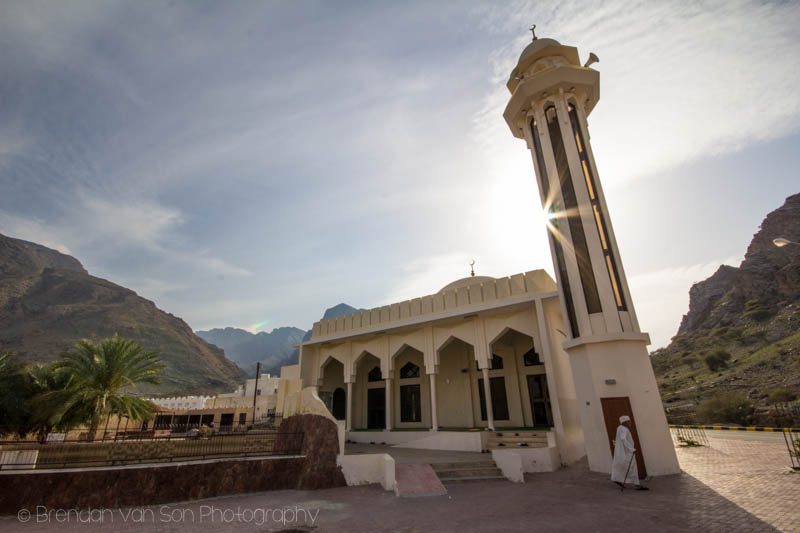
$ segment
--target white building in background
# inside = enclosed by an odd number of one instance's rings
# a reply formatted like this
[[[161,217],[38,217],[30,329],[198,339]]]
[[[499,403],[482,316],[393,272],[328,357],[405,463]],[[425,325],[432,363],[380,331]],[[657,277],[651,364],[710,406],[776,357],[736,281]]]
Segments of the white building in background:
[[[280,377],[274,377],[268,373],[261,373],[258,379],[254,378],[246,380],[244,384],[238,386],[236,391],[217,395],[217,398],[226,398],[249,397],[252,399],[254,395],[256,396],[277,394]]]
[[[517,448],[527,469],[551,469],[587,456],[591,470],[610,473],[614,434],[621,414],[632,418],[640,476],[677,473],[679,469],[648,352],[649,336],[640,330],[589,140],[587,117],[599,100],[599,73],[589,67],[594,57],[581,66],[576,48],[536,37],[522,53],[507,84],[511,97],[504,115],[513,135],[525,141],[530,151],[543,207],[548,214],[548,235],[557,282],[541,269],[504,278],[470,277],[455,281],[434,294],[315,323],[311,339],[300,344],[299,364],[285,370],[292,379],[279,385],[277,412],[287,416],[299,411],[317,394],[336,418],[344,421],[347,439],[364,442],[384,442],[408,447],[476,451],[500,446]]]
[[[202,409],[207,401],[214,398],[213,396],[183,396],[179,397],[151,398],[146,399],[165,409],[176,410]]]

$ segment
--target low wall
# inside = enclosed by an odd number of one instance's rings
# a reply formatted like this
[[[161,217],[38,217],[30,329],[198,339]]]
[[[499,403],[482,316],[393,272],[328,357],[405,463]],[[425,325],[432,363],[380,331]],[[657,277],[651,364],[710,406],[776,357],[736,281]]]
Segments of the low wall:
[[[38,504],[52,509],[89,508],[108,508],[149,505],[161,503],[207,498],[230,494],[294,488],[306,459],[302,457],[276,457],[272,458],[234,460],[228,459],[169,465],[107,467],[102,468],[16,471],[0,471],[0,514],[15,514],[21,509],[34,510]]]
[[[388,454],[359,454],[357,455],[340,455],[337,460],[341,467],[348,486],[380,483],[384,490],[393,491],[395,487],[395,460]]]
[[[560,466],[560,456],[556,445],[546,447],[536,448],[509,448],[492,450],[492,458],[508,479],[518,482],[524,482],[523,473],[549,472],[556,471]]]
[[[0,471],[0,514],[15,514],[21,509],[34,509],[38,504],[57,509],[139,506],[207,498],[231,494],[286,489],[304,490],[346,486],[346,481],[336,460],[339,449],[337,428],[335,423],[325,417],[316,415],[299,415],[283,420],[274,447],[278,453],[296,444],[293,433],[304,432],[302,455],[230,459],[220,459],[172,464],[135,465],[84,469],[18,470]]]

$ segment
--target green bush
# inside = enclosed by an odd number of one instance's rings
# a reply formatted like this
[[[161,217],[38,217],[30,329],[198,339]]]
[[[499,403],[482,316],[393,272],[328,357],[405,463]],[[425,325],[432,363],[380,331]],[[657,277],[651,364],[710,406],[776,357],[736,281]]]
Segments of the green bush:
[[[704,360],[710,371],[716,371],[722,368],[726,368],[731,357],[730,353],[724,350],[718,349],[704,357]]]
[[[712,330],[710,334],[712,336],[719,337],[727,335],[729,331],[729,327],[727,326],[722,326],[724,327],[719,327]]]
[[[772,313],[757,299],[752,299],[745,302],[744,312],[742,316],[756,321],[761,321],[769,317]]]
[[[753,405],[751,401],[739,393],[730,391],[731,392],[722,392],[704,400],[698,408],[697,413],[698,420],[705,424],[720,423],[747,425],[753,412]]]
[[[773,404],[790,402],[795,400],[798,396],[796,392],[790,389],[786,388],[777,388],[772,390],[768,394],[768,399],[769,403]]]

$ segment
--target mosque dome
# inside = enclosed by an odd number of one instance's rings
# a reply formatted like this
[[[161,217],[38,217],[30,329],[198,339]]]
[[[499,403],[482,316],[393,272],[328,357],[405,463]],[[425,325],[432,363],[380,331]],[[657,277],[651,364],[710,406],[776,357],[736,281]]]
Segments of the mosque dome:
[[[562,46],[559,42],[554,39],[548,38],[541,38],[532,41],[522,52],[518,61],[518,65],[529,62],[529,59],[536,57],[540,52],[551,46]]]
[[[567,63],[576,66],[580,66],[577,48],[563,45],[554,39],[548,38],[537,38],[527,45],[521,54],[515,67],[512,71],[506,84],[510,92],[513,94],[525,72],[540,59],[551,56],[559,56],[565,59]]]
[[[447,290],[458,289],[458,288],[470,286],[474,284],[497,280],[495,278],[487,276],[470,276],[452,282],[447,285],[438,292],[441,293]]]

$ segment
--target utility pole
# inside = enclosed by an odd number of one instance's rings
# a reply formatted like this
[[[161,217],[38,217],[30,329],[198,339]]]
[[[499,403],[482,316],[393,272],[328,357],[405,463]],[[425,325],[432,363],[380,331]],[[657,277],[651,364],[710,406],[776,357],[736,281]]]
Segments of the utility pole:
[[[260,373],[261,364],[259,360],[256,367],[256,377],[253,398],[253,425],[255,424],[256,408],[256,403]]]

